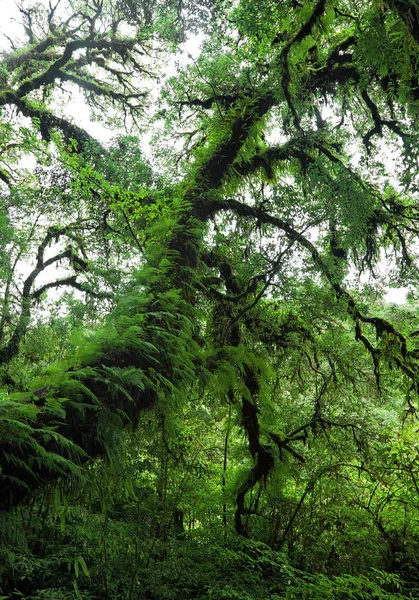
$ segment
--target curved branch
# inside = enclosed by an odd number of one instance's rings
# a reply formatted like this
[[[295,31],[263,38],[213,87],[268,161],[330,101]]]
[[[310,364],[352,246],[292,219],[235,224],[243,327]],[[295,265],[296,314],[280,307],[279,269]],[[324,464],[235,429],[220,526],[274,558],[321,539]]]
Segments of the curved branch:
[[[15,93],[18,98],[22,98],[31,92],[50,84],[60,77],[61,70],[72,58],[75,51],[83,49],[87,50],[92,49],[100,50],[105,49],[112,50],[125,56],[127,51],[135,46],[136,40],[123,40],[114,39],[110,40],[102,39],[82,39],[80,40],[73,40],[67,43],[61,56],[44,72],[37,76],[22,83]]]
[[[68,120],[62,117],[58,117],[51,112],[42,108],[38,108],[15,95],[12,91],[8,91],[3,94],[3,99],[0,95],[0,105],[12,104],[18,108],[22,115],[39,121],[41,135],[44,140],[48,142],[51,140],[51,131],[55,129],[59,130],[63,135],[66,143],[73,139],[82,147],[87,143],[92,144],[99,148],[102,148],[98,141],[90,135],[87,131]]]
[[[252,217],[263,223],[272,225],[283,231],[291,241],[297,239],[299,245],[306,249],[320,272],[328,281],[335,293],[337,298],[345,301],[349,314],[356,324],[356,336],[363,344],[372,357],[375,369],[378,369],[378,351],[361,332],[360,323],[371,325],[375,329],[377,337],[381,337],[385,334],[389,335],[398,345],[400,357],[392,357],[403,372],[418,386],[416,375],[415,358],[414,352],[409,352],[407,346],[407,339],[392,323],[380,317],[370,317],[363,314],[354,299],[336,278],[333,271],[312,242],[297,230],[289,223],[265,212],[259,208],[247,205],[233,199],[213,201],[208,215],[224,210],[230,210],[239,216]]]
[[[100,292],[95,291],[88,286],[78,281],[76,275],[75,275],[64,278],[45,284],[36,290],[31,294],[31,298],[35,301],[39,300],[43,293],[49,289],[56,288],[64,286],[69,286],[80,291],[85,293],[92,297],[100,299],[113,299],[113,294],[105,292]]]
[[[77,270],[87,270],[89,264],[77,255],[71,247],[44,261],[44,254],[46,249],[53,241],[57,241],[61,237],[67,235],[71,238],[71,225],[63,228],[59,228],[53,227],[49,229],[46,235],[38,247],[36,257],[36,263],[35,267],[24,281],[20,306],[20,313],[14,330],[9,340],[0,350],[0,365],[10,362],[18,354],[21,341],[25,334],[29,325],[31,313],[32,304],[39,299],[43,292],[50,288],[59,287],[65,285],[69,285],[84,292],[90,292],[89,288],[77,281],[76,276],[67,278],[46,284],[37,290],[31,291],[34,285],[37,277],[49,266],[65,258],[69,259],[70,263],[74,265]],[[93,292],[92,295],[103,298],[107,296],[102,293]]]

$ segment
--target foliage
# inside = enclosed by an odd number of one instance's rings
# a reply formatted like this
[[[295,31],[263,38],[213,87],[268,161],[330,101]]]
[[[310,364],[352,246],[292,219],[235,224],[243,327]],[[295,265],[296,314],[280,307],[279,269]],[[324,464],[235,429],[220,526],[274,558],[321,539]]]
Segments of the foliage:
[[[193,1],[61,0],[20,5],[22,41],[10,40],[0,62],[0,283],[0,481],[0,579],[4,599],[91,598],[337,599],[418,597],[417,369],[419,365],[417,293],[419,11],[414,1],[287,0]],[[92,117],[111,130],[108,143],[95,140],[63,107],[77,89]],[[393,306],[381,300],[388,287],[402,285],[410,291],[404,306]],[[198,32],[202,42],[198,57],[182,54],[182,42]],[[172,51],[179,63],[167,74]]]

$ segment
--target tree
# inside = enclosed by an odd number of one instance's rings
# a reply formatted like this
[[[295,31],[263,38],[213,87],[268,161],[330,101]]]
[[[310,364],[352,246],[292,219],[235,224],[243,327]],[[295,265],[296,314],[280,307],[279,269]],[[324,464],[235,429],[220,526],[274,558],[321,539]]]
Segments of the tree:
[[[128,124],[144,128],[141,115],[148,103],[138,79],[152,77],[149,56],[166,42],[172,19],[182,23],[175,6],[156,3],[137,15],[133,3],[51,4],[41,27],[40,9],[22,9],[28,44],[3,56],[1,105],[33,120],[31,125],[5,126],[3,157],[35,147],[36,157],[49,165],[55,160],[48,148],[54,147],[64,176],[71,181],[71,203],[78,194],[96,215],[95,227],[103,232],[110,214],[138,257],[135,271],[117,292],[118,303],[84,347],[33,383],[32,390],[4,402],[2,436],[0,450],[3,484],[0,508],[10,510],[44,484],[105,453],[112,458],[113,446],[124,426],[137,422],[143,410],[158,405],[165,418],[178,409],[183,397],[216,389],[217,401],[234,412],[246,434],[251,464],[236,491],[235,530],[248,537],[255,509],[250,495],[266,482],[278,463],[305,464],[304,443],[331,428],[352,430],[355,442],[357,426],[333,400],[350,385],[387,396],[389,387],[406,396],[410,412],[416,412],[418,346],[416,315],[388,315],[372,287],[360,285],[365,271],[382,285],[416,282],[414,237],[418,234],[416,151],[418,107],[418,67],[417,10],[414,3],[333,1],[260,3],[242,1],[235,7],[221,2],[213,12],[200,58],[164,84],[157,120],[168,130],[167,142],[161,133],[157,152],[168,152],[175,133],[185,139],[179,152],[170,149],[170,164],[155,174],[141,162],[141,176],[132,186],[117,167],[117,151],[98,147],[84,130],[57,112],[49,99],[62,83],[80,86],[94,111],[122,110]],[[47,264],[42,253],[54,235],[78,242],[55,256],[69,260],[74,273],[65,278],[74,287],[79,272],[93,270],[99,255],[92,245],[89,260],[82,254],[87,230],[76,222],[49,229],[38,240],[36,275]],[[29,323],[29,305],[47,289],[65,284],[57,280],[34,290],[34,275],[23,286],[21,314],[6,346],[5,362],[14,356]],[[290,394],[308,399],[295,419],[286,417],[283,409]],[[14,172],[4,167],[2,180],[11,190],[23,190]],[[396,158],[394,171],[383,159],[389,148]],[[379,273],[384,259],[392,266],[391,278]],[[129,158],[134,143],[130,137],[120,147]],[[7,319],[11,296],[5,289],[3,319]],[[307,480],[300,506],[315,483]],[[93,287],[81,283],[78,288],[91,294]],[[127,23],[136,30],[125,37]],[[6,286],[14,271],[9,265]]]

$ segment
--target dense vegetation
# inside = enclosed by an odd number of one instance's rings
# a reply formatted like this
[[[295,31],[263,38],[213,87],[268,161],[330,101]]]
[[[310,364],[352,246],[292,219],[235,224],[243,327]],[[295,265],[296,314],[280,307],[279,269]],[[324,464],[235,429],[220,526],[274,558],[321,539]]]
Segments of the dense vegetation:
[[[0,65],[0,279],[0,599],[139,599],[399,599],[419,597],[419,443],[417,417],[419,388],[418,237],[419,10],[416,0],[188,0],[53,0],[20,5],[20,35],[5,35]],[[98,141],[81,125],[86,112],[111,133],[108,142]],[[382,299],[391,286],[408,289],[405,305],[391,305]],[[202,43],[196,58],[181,52],[191,35]],[[71,97],[84,97],[79,117],[69,117]]]

